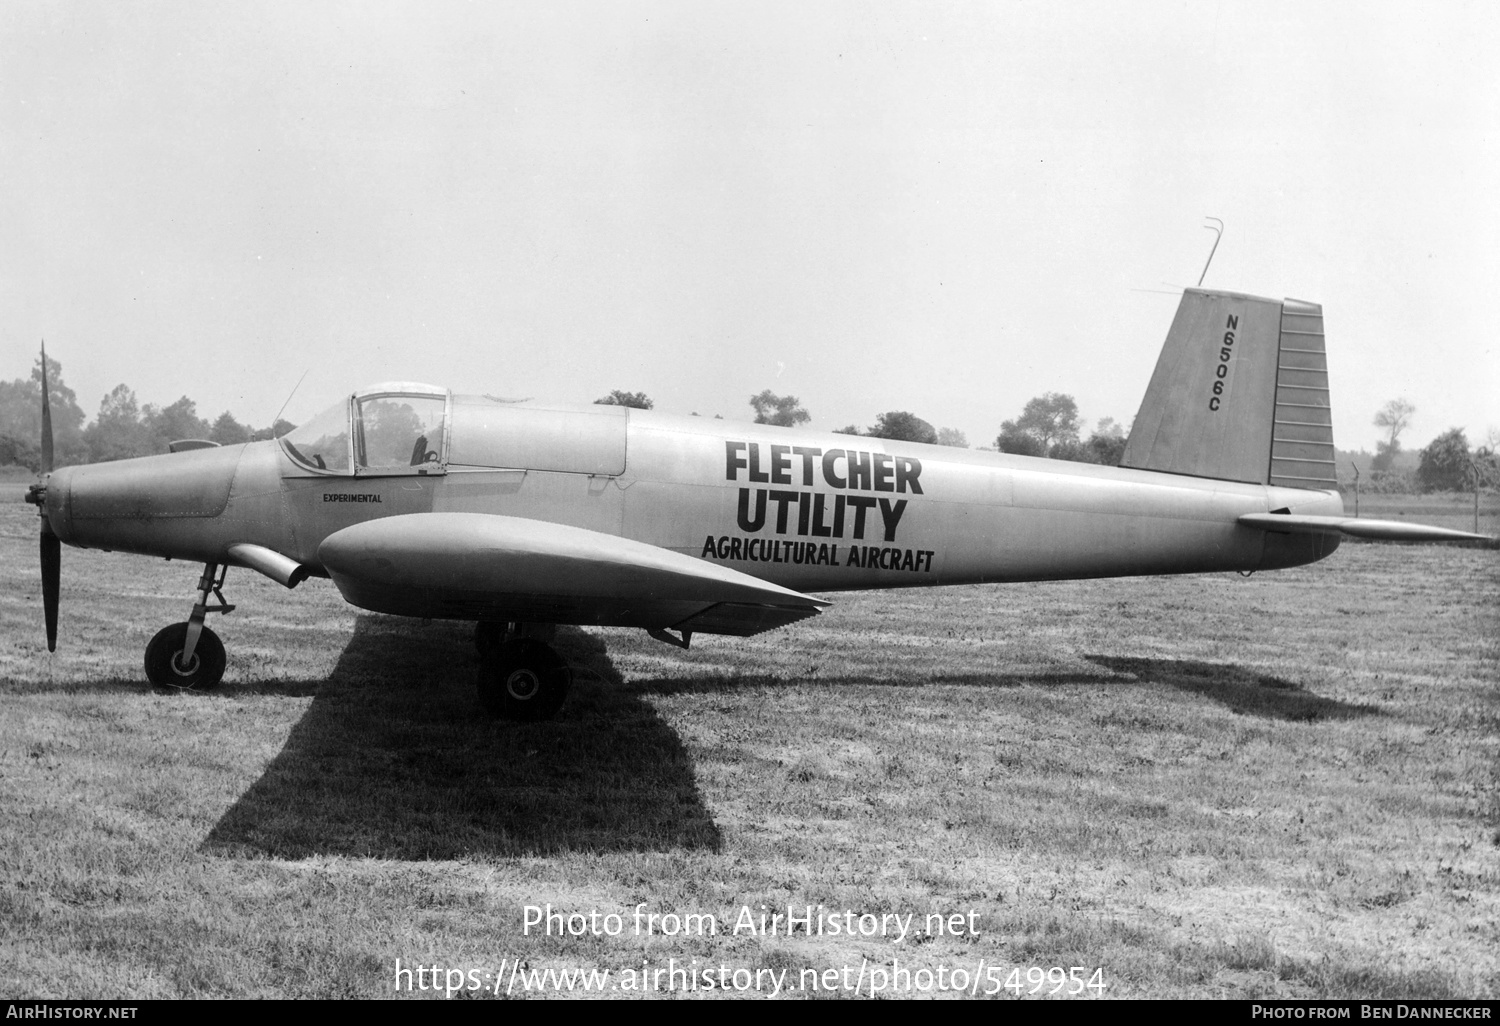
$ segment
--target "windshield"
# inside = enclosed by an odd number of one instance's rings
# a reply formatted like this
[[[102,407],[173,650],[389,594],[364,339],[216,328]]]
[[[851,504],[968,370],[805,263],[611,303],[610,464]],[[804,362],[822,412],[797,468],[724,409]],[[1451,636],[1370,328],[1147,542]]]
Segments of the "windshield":
[[[322,470],[347,473],[350,468],[349,435],[349,403],[345,400],[319,414],[281,439],[282,445],[290,455],[304,465]]]

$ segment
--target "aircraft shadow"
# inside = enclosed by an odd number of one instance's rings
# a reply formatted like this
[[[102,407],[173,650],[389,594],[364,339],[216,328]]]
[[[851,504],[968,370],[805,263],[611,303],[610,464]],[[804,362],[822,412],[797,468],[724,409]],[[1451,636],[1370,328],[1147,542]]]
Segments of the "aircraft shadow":
[[[1385,714],[1377,706],[1346,703],[1318,696],[1295,683],[1232,664],[1217,664],[1186,660],[1087,655],[1083,658],[1109,672],[1042,672],[942,674],[922,679],[882,679],[834,675],[803,678],[769,675],[721,675],[705,677],[666,677],[634,682],[631,686],[640,695],[707,694],[736,691],[749,687],[765,688],[871,686],[905,688],[939,685],[996,688],[1116,684],[1162,684],[1218,701],[1237,713],[1294,721],[1334,720]]]
[[[1215,700],[1237,713],[1291,721],[1338,720],[1385,714],[1378,706],[1346,703],[1316,695],[1296,683],[1231,664],[1216,664],[1190,660],[1093,655],[1084,655],[1088,661],[1142,683],[1163,684]]]
[[[1108,679],[1096,673],[1050,672],[989,673],[946,673],[924,678],[880,678],[868,676],[824,675],[801,677],[767,674],[728,674],[699,677],[664,677],[637,681],[627,686],[642,695],[709,694],[737,692],[749,687],[772,689],[814,686],[832,687],[869,686],[900,688],[917,688],[938,685],[952,685],[972,687],[1011,688],[1026,685],[1047,687],[1080,684],[1098,684]]]
[[[337,665],[264,773],[217,822],[200,847],[206,853],[236,857],[298,858],[319,854],[410,860],[547,854],[573,850],[600,851],[719,850],[722,838],[697,789],[691,762],[679,738],[639,696],[623,685],[601,642],[577,629],[563,628],[554,643],[580,671],[560,718],[549,723],[521,724],[487,720],[478,710],[473,684],[476,662],[470,625],[361,615]]]

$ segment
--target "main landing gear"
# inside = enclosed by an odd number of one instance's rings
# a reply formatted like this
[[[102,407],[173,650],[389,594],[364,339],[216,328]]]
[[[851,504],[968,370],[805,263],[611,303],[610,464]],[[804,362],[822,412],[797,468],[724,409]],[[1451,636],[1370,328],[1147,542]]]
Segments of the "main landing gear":
[[[155,686],[198,691],[210,690],[220,684],[226,665],[225,649],[217,635],[203,624],[208,612],[228,613],[236,607],[225,602],[221,592],[228,567],[208,562],[198,583],[198,596],[187,622],[170,625],[157,633],[147,645],[144,662],[147,677]],[[209,605],[210,595],[218,601]]]
[[[518,721],[538,721],[552,719],[563,705],[571,685],[572,673],[566,661],[545,641],[536,636],[540,626],[514,623],[478,622],[474,639],[479,653],[478,694],[481,705],[490,715]]]

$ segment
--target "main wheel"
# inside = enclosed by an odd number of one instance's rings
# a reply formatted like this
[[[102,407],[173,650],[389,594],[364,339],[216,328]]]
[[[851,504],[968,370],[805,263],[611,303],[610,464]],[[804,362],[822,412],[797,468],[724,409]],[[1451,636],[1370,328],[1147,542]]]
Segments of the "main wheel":
[[[571,683],[571,670],[564,659],[548,645],[533,639],[521,638],[502,644],[481,658],[478,687],[481,704],[490,715],[518,721],[539,721],[553,718],[565,702]]]
[[[146,674],[151,683],[157,686],[188,690],[207,691],[217,686],[221,681],[226,665],[225,649],[217,635],[209,628],[203,626],[191,660],[184,666],[180,659],[185,646],[188,624],[183,622],[165,627],[154,636],[146,648],[144,661]]]

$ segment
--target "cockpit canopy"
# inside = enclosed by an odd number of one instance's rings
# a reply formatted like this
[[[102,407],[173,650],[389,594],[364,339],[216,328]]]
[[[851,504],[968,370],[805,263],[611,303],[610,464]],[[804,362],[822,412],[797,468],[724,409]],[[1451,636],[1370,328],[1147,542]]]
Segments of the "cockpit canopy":
[[[410,382],[391,382],[365,389],[319,414],[281,439],[282,448],[297,462],[308,469],[339,474],[399,474],[441,472],[445,454],[449,393],[445,388]]]
[[[614,477],[624,473],[626,466],[628,408],[609,405],[565,406],[479,395],[454,395],[439,387],[407,382],[392,382],[365,389],[323,412],[283,437],[280,444],[303,472],[359,476],[436,475],[456,471],[513,469]]]

